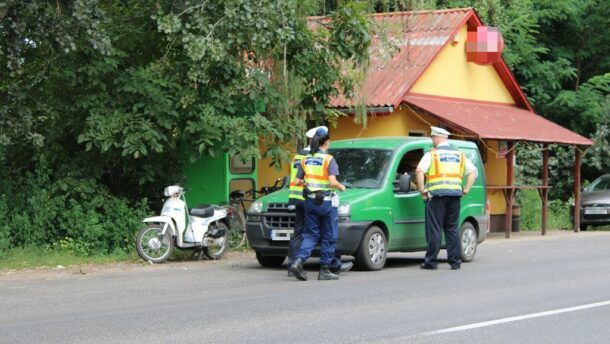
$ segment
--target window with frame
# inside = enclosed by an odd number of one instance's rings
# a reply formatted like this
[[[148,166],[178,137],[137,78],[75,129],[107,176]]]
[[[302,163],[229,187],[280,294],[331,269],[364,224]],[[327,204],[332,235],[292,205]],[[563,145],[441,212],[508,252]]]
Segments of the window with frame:
[[[409,192],[417,192],[418,190],[416,182],[416,176],[415,171],[417,166],[421,160],[424,154],[424,149],[414,149],[404,154],[399,163],[395,176],[395,189],[394,187],[395,192],[400,192],[398,186],[399,180],[401,175],[407,174],[411,177],[411,181],[410,188]]]

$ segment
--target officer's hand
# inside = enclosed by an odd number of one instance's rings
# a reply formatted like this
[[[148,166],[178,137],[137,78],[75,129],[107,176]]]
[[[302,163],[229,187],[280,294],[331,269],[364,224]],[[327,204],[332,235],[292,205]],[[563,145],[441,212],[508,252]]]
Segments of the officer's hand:
[[[428,190],[426,189],[422,190],[420,190],[420,193],[424,201],[426,201],[428,198]]]

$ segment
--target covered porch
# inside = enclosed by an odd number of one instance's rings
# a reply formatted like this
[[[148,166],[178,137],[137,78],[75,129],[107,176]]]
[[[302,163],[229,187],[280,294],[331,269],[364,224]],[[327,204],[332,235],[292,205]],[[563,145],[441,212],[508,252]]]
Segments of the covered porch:
[[[496,174],[488,177],[486,183],[489,198],[496,202],[503,202],[505,207],[504,229],[506,238],[510,238],[512,230],[513,208],[517,191],[524,189],[534,189],[538,191],[542,203],[541,226],[541,234],[545,235],[547,230],[548,204],[549,178],[549,144],[573,145],[575,151],[574,172],[574,189],[575,205],[580,203],[580,168],[583,149],[594,143],[590,140],[556,124],[538,115],[533,111],[515,106],[504,104],[434,96],[410,93],[404,99],[403,104],[417,117],[419,112],[424,115],[418,119],[425,122],[427,117],[443,125],[452,132],[455,138],[475,141],[479,142],[481,150],[505,154],[505,176]],[[541,185],[514,185],[515,176],[514,171],[516,150],[519,142],[526,142],[540,144],[542,157]],[[580,207],[574,207],[574,231],[579,232]],[[507,142],[503,148],[499,148],[499,143],[493,148],[491,142]]]

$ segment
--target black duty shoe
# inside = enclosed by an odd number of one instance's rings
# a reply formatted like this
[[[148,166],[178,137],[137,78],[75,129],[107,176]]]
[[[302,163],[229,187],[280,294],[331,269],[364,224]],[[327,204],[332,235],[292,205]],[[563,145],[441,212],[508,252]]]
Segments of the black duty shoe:
[[[332,267],[330,268],[330,272],[337,274],[344,272],[346,272],[352,269],[354,265],[352,262],[344,262],[346,263],[342,263],[339,267]]]
[[[425,263],[421,263],[420,266],[421,269],[430,270],[437,270],[438,267],[435,265],[430,264],[423,262]]]
[[[455,265],[453,265],[451,266],[451,270],[459,270],[461,268],[459,264]]]
[[[303,261],[301,258],[297,258],[294,263],[290,266],[289,270],[289,274],[291,272],[294,276],[295,277],[300,280],[305,281],[307,280],[307,275],[303,268]]]
[[[332,273],[327,265],[322,265],[318,276],[318,280],[335,280],[339,279],[339,275],[334,273]]]

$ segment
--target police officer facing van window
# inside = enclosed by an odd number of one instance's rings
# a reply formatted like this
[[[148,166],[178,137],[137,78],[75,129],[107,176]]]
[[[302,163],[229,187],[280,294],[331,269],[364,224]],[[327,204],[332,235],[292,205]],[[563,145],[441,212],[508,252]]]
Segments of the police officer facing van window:
[[[448,261],[452,270],[460,269],[461,259],[461,244],[459,236],[458,224],[460,209],[460,199],[468,193],[476,178],[476,168],[472,162],[465,157],[464,153],[449,144],[448,140],[449,132],[444,129],[436,127],[431,127],[431,134],[434,148],[423,156],[416,169],[416,175],[418,188],[426,204],[425,215],[425,221],[427,248],[424,262],[419,266],[423,269],[436,270],[438,263],[437,258],[441,245],[441,230],[445,233]],[[463,174],[467,176],[466,186],[462,186]],[[427,178],[424,186],[424,174]]]
[[[338,274],[331,271],[331,266],[336,254],[336,242],[338,238],[338,196],[334,195],[333,189],[344,191],[346,187],[337,181],[336,177],[339,173],[339,168],[334,158],[327,152],[329,144],[329,137],[327,128],[318,128],[310,144],[311,151],[303,160],[298,169],[295,184],[299,185],[305,182],[305,190],[304,194],[305,200],[305,226],[303,240],[295,260],[290,266],[290,270],[299,280],[308,280],[302,264],[308,259],[319,240],[321,243],[319,280],[335,280],[339,278]],[[337,198],[332,202],[333,196]]]

